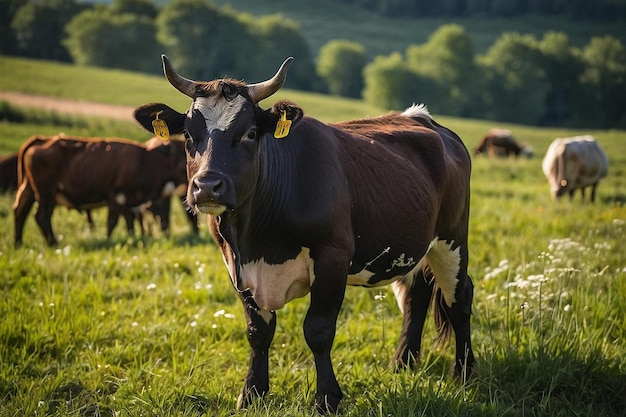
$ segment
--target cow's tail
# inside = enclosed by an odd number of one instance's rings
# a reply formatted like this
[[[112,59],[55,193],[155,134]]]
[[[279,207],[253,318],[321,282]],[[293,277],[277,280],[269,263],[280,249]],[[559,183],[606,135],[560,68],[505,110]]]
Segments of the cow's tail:
[[[433,287],[432,308],[437,336],[436,344],[444,344],[451,338],[453,330],[450,321],[448,314],[448,309],[441,288],[435,284]]]
[[[24,181],[26,181],[26,175],[24,164],[24,156],[26,153],[32,146],[41,144],[51,138],[47,137],[35,135],[31,137],[26,141],[22,145],[18,151],[17,164],[17,187],[19,188]]]

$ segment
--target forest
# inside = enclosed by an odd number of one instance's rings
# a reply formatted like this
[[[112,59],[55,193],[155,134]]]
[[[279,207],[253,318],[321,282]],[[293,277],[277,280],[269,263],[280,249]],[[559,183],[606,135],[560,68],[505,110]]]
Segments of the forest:
[[[72,0],[0,0],[2,26],[11,29],[0,32],[0,54],[58,61],[90,66],[105,67],[159,74],[161,69],[158,57],[165,51],[180,72],[193,79],[211,79],[222,75],[255,81],[271,74],[286,56],[296,56],[296,61],[288,79],[287,87],[360,99],[390,109],[399,110],[416,102],[426,102],[433,112],[454,116],[496,120],[546,126],[621,128],[626,127],[626,52],[620,38],[610,35],[592,36],[584,46],[573,45],[567,32],[552,30],[539,36],[514,31],[501,33],[485,52],[477,52],[469,32],[460,24],[441,24],[423,43],[412,43],[405,49],[371,57],[363,43],[353,39],[332,39],[315,51],[297,22],[278,13],[256,16],[227,5],[219,6],[209,0],[175,0],[166,2],[149,0],[114,0],[108,3],[86,3]],[[625,19],[625,1],[528,1],[446,0],[437,2],[386,0],[352,0],[343,2],[355,10],[367,9],[388,17],[465,16],[497,16],[507,18],[521,15],[558,16],[581,22],[606,22]]]

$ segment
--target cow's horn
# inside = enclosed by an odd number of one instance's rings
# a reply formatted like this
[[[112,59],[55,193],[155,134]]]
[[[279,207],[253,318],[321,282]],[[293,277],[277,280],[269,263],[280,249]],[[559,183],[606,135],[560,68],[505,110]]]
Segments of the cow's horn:
[[[167,79],[170,83],[173,86],[179,91],[184,94],[192,98],[194,98],[196,82],[185,78],[179,75],[174,69],[167,56],[163,54],[162,56],[163,66],[164,72]]]
[[[253,102],[257,103],[270,96],[280,89],[285,81],[288,69],[294,57],[288,57],[283,63],[275,75],[269,80],[259,83],[247,85],[248,93]]]

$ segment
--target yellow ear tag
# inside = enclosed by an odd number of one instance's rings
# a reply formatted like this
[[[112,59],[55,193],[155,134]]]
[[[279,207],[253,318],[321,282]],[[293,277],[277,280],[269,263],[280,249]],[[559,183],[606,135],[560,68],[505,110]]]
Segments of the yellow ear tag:
[[[152,121],[153,128],[155,136],[156,136],[162,140],[165,141],[169,140],[169,130],[165,121],[161,119],[159,119],[159,114],[162,112],[158,112],[154,121]]]
[[[289,133],[289,132],[291,125],[291,120],[287,120],[285,111],[283,111],[282,110],[280,119],[277,123],[276,129],[274,135],[274,137],[278,139],[286,137]]]

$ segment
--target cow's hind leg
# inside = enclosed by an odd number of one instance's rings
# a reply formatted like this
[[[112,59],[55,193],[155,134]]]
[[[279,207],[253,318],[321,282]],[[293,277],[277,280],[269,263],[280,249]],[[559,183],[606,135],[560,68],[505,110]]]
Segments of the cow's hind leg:
[[[435,317],[438,331],[441,338],[447,338],[450,334],[450,325],[455,334],[456,355],[454,368],[455,374],[465,380],[470,376],[471,370],[475,362],[471,343],[470,326],[470,320],[473,296],[473,283],[467,273],[468,253],[466,244],[456,245],[454,241],[439,240],[427,256],[428,261],[434,275],[437,288],[435,302],[436,306]]]
[[[251,348],[248,373],[245,379],[244,386],[238,399],[237,406],[238,409],[245,408],[252,402],[255,397],[263,397],[269,390],[269,350],[274,334],[276,326],[276,313],[258,309],[249,291],[244,291],[240,296],[244,309],[247,325],[247,335],[249,344]]]
[[[470,322],[471,308],[473,296],[473,284],[471,278],[467,275],[459,281],[457,288],[457,300],[449,307],[441,295],[437,293],[438,301],[438,308],[440,312],[440,316],[444,321],[449,321],[455,334],[455,344],[456,352],[454,368],[454,373],[464,381],[470,377],[475,361],[471,344],[470,327]],[[447,324],[443,324],[444,330]],[[438,292],[442,291],[439,288]]]
[[[391,364],[397,369],[409,367],[415,367],[419,362],[420,358],[422,334],[429,306],[432,296],[434,283],[431,276],[426,277],[421,268],[413,279],[406,278],[395,282],[392,285],[398,304],[403,313],[403,325],[398,346],[395,353]]]
[[[52,230],[51,219],[54,207],[54,204],[49,203],[45,200],[42,199],[39,203],[35,218],[45,238],[48,245],[51,246],[57,245],[57,241]]]
[[[14,246],[19,247],[22,243],[22,238],[24,225],[30,211],[35,201],[34,193],[31,187],[25,182],[18,190],[16,194],[16,199],[13,207],[14,211]]]

